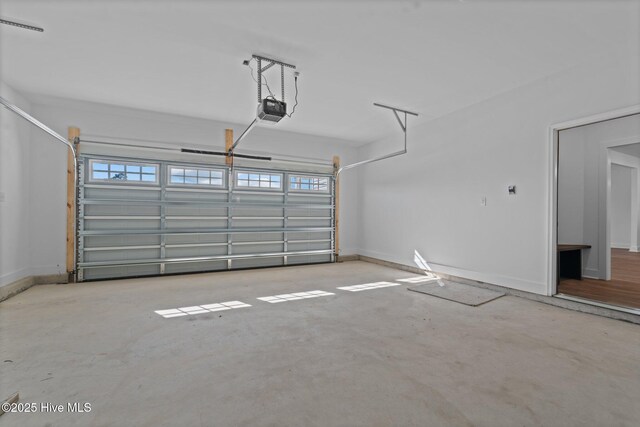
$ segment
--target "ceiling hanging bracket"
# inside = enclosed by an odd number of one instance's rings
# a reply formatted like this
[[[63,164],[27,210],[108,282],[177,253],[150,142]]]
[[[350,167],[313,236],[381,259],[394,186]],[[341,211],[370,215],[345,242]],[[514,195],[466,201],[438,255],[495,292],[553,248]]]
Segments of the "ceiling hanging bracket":
[[[257,100],[259,105],[263,103],[262,90],[263,73],[276,65],[280,66],[281,98],[280,102],[285,103],[285,68],[297,69],[295,65],[290,64],[270,58],[254,54],[252,58],[256,60],[257,64],[257,77],[256,81],[257,87]],[[235,149],[238,145],[254,128],[260,121],[276,122],[286,115],[286,104],[283,112],[275,119],[271,116],[264,117],[259,114],[236,140],[227,152],[228,157],[233,157]],[[274,101],[279,102],[271,92],[267,84],[267,88],[270,92],[268,98],[273,98]],[[242,63],[248,65],[250,60],[247,60]]]
[[[378,103],[373,103],[374,106],[392,110],[402,130],[404,138],[404,146],[403,150],[365,160],[341,167],[337,170],[336,175],[337,176],[343,171],[360,166],[382,160],[398,156],[407,153],[407,115],[412,115],[418,117],[417,113],[403,109]],[[403,115],[403,119],[401,119],[399,113]]]

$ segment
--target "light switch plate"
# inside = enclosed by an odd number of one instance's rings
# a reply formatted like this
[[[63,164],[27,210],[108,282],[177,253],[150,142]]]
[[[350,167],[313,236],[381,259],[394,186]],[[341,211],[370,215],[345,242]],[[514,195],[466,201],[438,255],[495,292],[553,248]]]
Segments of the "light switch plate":
[[[514,185],[509,185],[508,188],[508,194],[511,195],[515,195],[516,193],[516,186]]]

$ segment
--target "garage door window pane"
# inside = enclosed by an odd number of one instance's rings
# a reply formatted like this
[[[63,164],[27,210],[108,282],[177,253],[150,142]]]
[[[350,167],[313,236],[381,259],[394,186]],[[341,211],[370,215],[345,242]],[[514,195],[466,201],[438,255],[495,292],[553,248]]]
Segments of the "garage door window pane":
[[[171,173],[170,182],[172,183],[176,183],[183,184],[184,182],[184,171],[183,169],[175,168],[170,168],[170,175]]]

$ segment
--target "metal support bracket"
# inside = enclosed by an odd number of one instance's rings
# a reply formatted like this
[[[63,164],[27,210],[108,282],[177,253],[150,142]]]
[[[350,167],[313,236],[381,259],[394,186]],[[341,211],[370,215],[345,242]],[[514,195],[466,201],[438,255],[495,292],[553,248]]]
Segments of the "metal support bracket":
[[[257,60],[257,98],[258,104],[262,102],[262,73],[276,65],[280,66],[281,93],[282,101],[285,102],[284,73],[284,68],[296,69],[295,65],[290,64],[270,58],[254,54],[251,57]],[[237,139],[227,153],[228,156],[233,157],[233,151],[243,139],[251,132],[259,120],[256,117],[245,130]],[[263,61],[267,63],[265,66],[262,65]]]
[[[375,106],[392,110],[403,132],[404,138],[404,146],[403,150],[380,156],[340,167],[336,173],[337,177],[342,171],[367,164],[401,155],[407,153],[407,115],[412,115],[418,117],[417,113],[402,109],[378,103],[372,103]],[[398,113],[399,113],[403,114],[403,121]]]
[[[285,100],[284,77],[284,69],[285,67],[293,69],[296,69],[296,66],[280,61],[270,58],[258,55],[253,54],[252,58],[256,59],[257,63],[257,85],[258,103],[262,102],[262,73],[263,73],[272,67],[276,65],[280,65],[281,83],[281,96],[283,103]],[[262,66],[263,61],[268,65]]]

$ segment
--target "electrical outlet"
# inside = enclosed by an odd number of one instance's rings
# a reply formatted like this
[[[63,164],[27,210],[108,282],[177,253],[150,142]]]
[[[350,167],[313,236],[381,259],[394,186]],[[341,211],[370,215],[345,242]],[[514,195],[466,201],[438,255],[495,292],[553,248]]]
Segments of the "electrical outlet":
[[[511,195],[516,195],[516,186],[514,185],[509,185],[508,188],[508,194]]]

